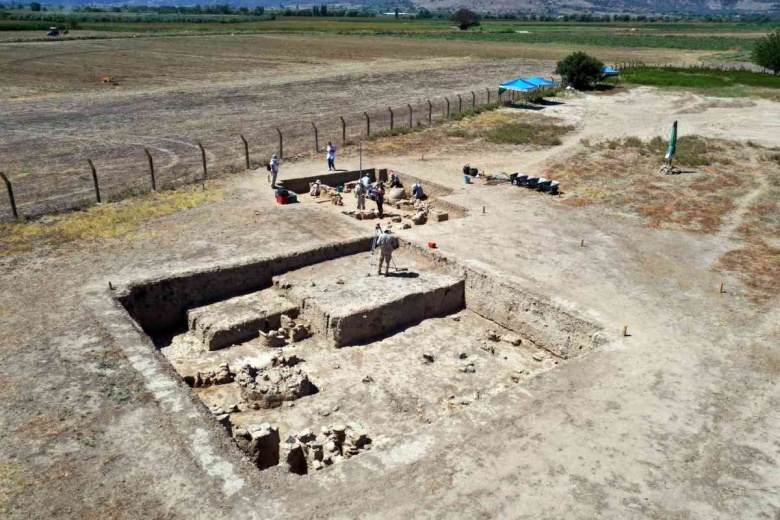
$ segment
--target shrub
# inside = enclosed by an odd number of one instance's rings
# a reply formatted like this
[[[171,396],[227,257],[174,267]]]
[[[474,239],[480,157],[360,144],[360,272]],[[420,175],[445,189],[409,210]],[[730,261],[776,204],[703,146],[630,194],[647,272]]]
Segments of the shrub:
[[[575,52],[557,63],[556,73],[562,76],[564,82],[579,90],[590,89],[602,77],[604,65],[600,60],[583,52]]]
[[[455,12],[451,20],[463,31],[467,30],[469,27],[476,26],[480,25],[480,18],[478,14],[468,9],[462,8]]]
[[[751,58],[753,62],[764,68],[771,70],[776,77],[780,72],[780,31],[776,31],[757,41],[754,48]]]

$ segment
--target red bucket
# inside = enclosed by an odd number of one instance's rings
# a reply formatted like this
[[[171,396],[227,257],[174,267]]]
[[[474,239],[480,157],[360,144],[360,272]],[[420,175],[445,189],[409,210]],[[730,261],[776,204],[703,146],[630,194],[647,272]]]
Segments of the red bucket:
[[[435,242],[428,242],[428,247],[434,249],[437,247]]]

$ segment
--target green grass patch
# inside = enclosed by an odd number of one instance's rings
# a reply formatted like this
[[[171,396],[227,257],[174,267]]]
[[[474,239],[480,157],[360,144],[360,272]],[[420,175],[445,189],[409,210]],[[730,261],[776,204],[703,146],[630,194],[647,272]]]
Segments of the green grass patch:
[[[690,167],[705,166],[717,162],[724,164],[729,160],[717,156],[723,149],[696,135],[681,136],[677,142],[676,153],[674,161],[677,165]],[[621,139],[614,139],[603,141],[594,147],[612,150],[625,149],[633,149],[641,156],[654,156],[662,159],[668,148],[668,140],[657,136],[649,140],[643,140],[636,137],[629,137]]]
[[[539,123],[512,122],[508,123],[503,123],[489,130],[484,134],[487,141],[499,144],[511,144],[515,145],[524,144],[528,144],[542,146],[554,146],[562,144],[561,137],[572,130],[574,127]]]
[[[679,87],[709,89],[720,89],[739,85],[760,88],[780,89],[780,77],[756,72],[739,70],[721,70],[705,68],[651,67],[640,67],[632,69],[628,69],[621,72],[622,81],[629,83],[665,87]]]
[[[455,121],[461,120],[465,118],[472,117],[480,114],[484,112],[491,111],[500,107],[499,103],[491,103],[468,109],[459,113],[451,114],[450,118]]]
[[[649,34],[620,34],[612,32],[596,32],[588,33],[576,31],[566,32],[513,33],[484,31],[468,31],[466,32],[428,32],[409,35],[419,38],[433,38],[455,40],[545,44],[557,44],[569,46],[587,46],[667,48],[672,49],[721,51],[732,50],[751,51],[756,39],[725,36],[692,36]]]

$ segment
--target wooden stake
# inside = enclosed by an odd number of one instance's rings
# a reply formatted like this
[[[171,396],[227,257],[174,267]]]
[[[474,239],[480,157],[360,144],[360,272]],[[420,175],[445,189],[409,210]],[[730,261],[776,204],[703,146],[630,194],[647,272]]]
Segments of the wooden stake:
[[[248,143],[244,136],[240,134],[240,137],[243,143],[244,149],[246,170],[250,170],[250,159],[249,152]]]
[[[144,151],[147,156],[150,170],[151,183],[153,191],[156,191],[156,184],[155,175],[154,162],[151,154],[148,148],[144,148]]]
[[[624,325],[623,330],[623,335],[624,337],[628,336],[627,331],[627,325]]]
[[[15,220],[18,220],[19,218],[12,186],[10,181],[4,173],[0,171],[0,177],[6,185],[9,201],[12,213]]]
[[[723,294],[724,293],[723,286],[724,288],[724,284],[722,281],[720,284],[719,293]]]
[[[204,148],[201,142],[198,142],[197,145],[200,149],[202,162],[203,176],[202,183],[205,188],[205,182],[208,178],[207,165],[206,153]]]
[[[93,179],[93,183],[96,195],[96,200],[97,204],[101,204],[101,197],[100,193],[98,177],[97,176],[96,169],[91,159],[87,159],[88,164],[91,170],[92,177]]]

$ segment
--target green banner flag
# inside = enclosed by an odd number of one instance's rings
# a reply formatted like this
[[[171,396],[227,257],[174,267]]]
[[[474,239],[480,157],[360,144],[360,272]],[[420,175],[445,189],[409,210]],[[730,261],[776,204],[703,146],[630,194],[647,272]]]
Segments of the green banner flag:
[[[677,130],[677,125],[678,125],[677,121],[674,121],[671,133],[669,146],[665,156],[665,158],[670,165],[675,154],[676,152]]]

